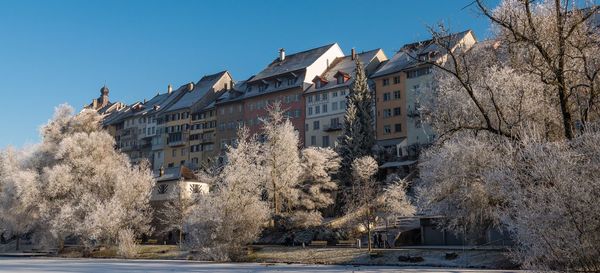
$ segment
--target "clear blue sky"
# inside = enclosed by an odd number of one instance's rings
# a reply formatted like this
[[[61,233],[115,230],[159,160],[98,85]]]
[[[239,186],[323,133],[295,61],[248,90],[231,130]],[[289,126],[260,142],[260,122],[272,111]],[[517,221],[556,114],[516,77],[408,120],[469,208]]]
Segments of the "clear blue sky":
[[[359,51],[382,48],[389,57],[405,43],[429,38],[425,27],[443,21],[455,30],[473,29],[480,40],[489,36],[489,24],[473,7],[462,9],[474,0],[432,0],[298,1],[150,1],[78,1],[58,0],[52,1],[0,0],[0,148],[10,145],[19,147],[39,141],[38,128],[50,118],[55,106],[66,102],[78,109],[99,95],[99,90],[104,83],[110,88],[111,101],[133,102],[154,96],[158,91],[165,92],[169,82],[175,86],[198,80],[201,76],[228,69],[237,81],[245,79],[259,71],[278,55],[278,48],[285,48],[288,54],[337,41],[347,54],[353,46]],[[495,6],[499,0],[488,0],[490,6]]]

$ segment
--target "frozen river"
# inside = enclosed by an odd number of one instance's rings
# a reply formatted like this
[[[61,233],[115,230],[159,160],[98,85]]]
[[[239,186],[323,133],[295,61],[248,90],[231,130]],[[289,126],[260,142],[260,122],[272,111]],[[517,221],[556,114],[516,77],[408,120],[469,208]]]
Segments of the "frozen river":
[[[483,272],[518,272],[506,270],[478,270],[474,269],[462,270],[454,269],[391,267],[360,266],[322,265],[259,264],[255,263],[217,263],[182,261],[144,260],[95,259],[65,259],[43,258],[0,258],[0,272],[88,272],[95,273],[118,272],[212,272],[216,273],[223,272],[328,272],[336,273],[341,272],[387,272],[402,273],[407,272],[442,273]]]

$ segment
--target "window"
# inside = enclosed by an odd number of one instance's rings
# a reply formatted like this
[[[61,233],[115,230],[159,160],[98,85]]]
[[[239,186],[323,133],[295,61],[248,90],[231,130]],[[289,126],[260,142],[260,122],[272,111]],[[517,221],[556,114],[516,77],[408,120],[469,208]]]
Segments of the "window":
[[[308,101],[310,104],[313,100],[313,96],[311,95],[309,96],[308,97]]]
[[[328,96],[328,94],[327,93],[323,93],[322,95],[322,99],[325,100],[327,100]]]
[[[268,87],[268,85],[266,84],[263,84],[259,85],[259,92],[261,92],[265,91]]]
[[[300,118],[302,114],[301,115],[301,111],[300,109],[296,109],[295,111],[294,109],[294,117],[296,118]]]
[[[320,114],[321,110],[320,112],[320,107],[318,104],[315,108],[315,114]]]
[[[158,195],[159,194],[166,194],[168,190],[168,184],[159,184],[157,188]]]
[[[312,107],[308,107],[308,115],[312,115],[313,113],[313,108]]]
[[[396,124],[394,125],[395,129],[395,132],[398,133],[402,131],[402,129],[401,124]]]
[[[384,109],[383,112],[383,118],[387,118],[391,117],[392,112],[391,109]]]
[[[168,166],[168,168],[170,168],[174,167],[174,163],[169,163]]]
[[[296,78],[290,78],[287,80],[287,84],[290,85],[291,85],[295,84],[296,80]]]
[[[386,125],[382,128],[384,129],[384,134],[391,134],[391,127],[390,125]]]
[[[341,109],[345,109],[346,107],[346,101],[340,101],[339,104],[339,108]]]
[[[431,68],[427,67],[426,68],[422,68],[413,70],[407,72],[407,78],[414,78],[426,75],[431,73]]]
[[[317,95],[315,95],[315,101],[320,101],[320,97],[317,93]]]
[[[401,114],[401,110],[400,107],[397,107],[393,109],[393,115],[395,116],[399,116]]]
[[[314,121],[313,124],[313,130],[317,130],[320,129],[320,122],[318,121]]]
[[[332,93],[332,97],[337,97],[338,95],[337,91],[336,91]]]
[[[389,78],[386,78],[382,80],[382,85],[385,86],[389,85]]]
[[[187,149],[183,148],[181,150],[181,156],[185,156],[186,154],[186,150]]]
[[[190,186],[190,192],[194,194],[197,194],[202,192],[202,189],[200,185],[198,184],[193,184],[191,185]],[[196,158],[193,159],[196,159],[195,165],[196,164],[198,164],[198,159]],[[191,160],[193,161],[195,160]]]
[[[329,136],[322,136],[322,147],[329,147]]]
[[[312,146],[316,146],[316,136],[311,136],[311,144]]]
[[[343,90],[340,92],[342,96],[346,94],[346,90]]]
[[[389,92],[387,92],[383,94],[383,101],[389,101],[391,98],[391,93]]]
[[[322,104],[322,109],[323,113],[327,113],[328,110],[327,107],[329,105],[325,104],[323,106]]]
[[[275,88],[277,88],[281,86],[281,81],[277,80],[276,79],[274,86],[275,84]]]
[[[172,157],[176,157],[177,156],[177,152],[174,148],[174,150],[172,150]]]
[[[398,91],[394,91],[393,94],[393,99],[396,100],[400,99],[401,93],[400,95],[400,90],[396,90]]]
[[[305,131],[308,132],[309,130],[309,124],[307,124],[309,123],[305,124]]]
[[[332,105],[332,111],[334,111],[338,109],[338,103],[337,102],[333,102]]]
[[[332,118],[330,122],[331,122],[331,126],[336,127],[342,126],[341,125],[339,119],[340,118]]]
[[[394,77],[393,78],[393,83],[395,84],[399,84],[400,82],[400,76],[396,76]]]

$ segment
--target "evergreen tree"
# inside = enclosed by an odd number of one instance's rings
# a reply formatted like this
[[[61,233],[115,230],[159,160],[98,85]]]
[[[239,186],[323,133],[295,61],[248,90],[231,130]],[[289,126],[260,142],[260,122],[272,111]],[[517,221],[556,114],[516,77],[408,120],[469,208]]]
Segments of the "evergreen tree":
[[[343,132],[339,139],[339,144],[337,151],[341,158],[340,178],[343,186],[348,186],[351,184],[352,162],[356,159],[364,156],[371,155],[373,146],[375,145],[375,137],[373,117],[373,103],[366,76],[363,65],[359,58],[356,58],[356,64],[354,81],[351,87],[350,93],[347,102],[347,106],[345,115]]]

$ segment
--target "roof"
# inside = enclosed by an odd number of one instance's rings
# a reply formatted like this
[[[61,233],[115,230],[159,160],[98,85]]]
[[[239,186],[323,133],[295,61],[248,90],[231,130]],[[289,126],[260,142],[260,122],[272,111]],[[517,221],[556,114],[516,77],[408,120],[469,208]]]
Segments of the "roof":
[[[421,63],[417,59],[420,54],[434,52],[438,52],[444,50],[431,39],[422,41],[405,45],[387,62],[371,75],[372,78],[386,75],[412,68],[420,64]],[[462,32],[451,34],[442,38],[447,40],[452,47],[457,44],[469,34],[472,30],[467,30]]]
[[[157,182],[169,181],[185,179],[186,180],[193,180],[198,178],[195,175],[192,170],[184,166],[177,167],[163,168],[163,174],[161,175],[159,170],[154,170],[154,177]]]
[[[337,83],[337,78],[335,77],[338,73],[347,74],[352,77],[355,73],[355,60],[353,60],[351,55],[342,57],[336,58],[332,64],[320,77],[327,81],[327,84],[320,88],[315,88],[314,83],[307,91],[307,93],[321,91],[344,86],[348,86],[352,84],[353,80],[352,79],[340,84]],[[363,67],[368,66],[382,49],[375,49],[369,51],[360,53],[355,55],[361,60]]]
[[[201,99],[205,95],[208,93],[227,71],[222,71],[215,74],[203,76],[194,86],[193,91],[188,91],[176,102],[165,110],[167,112],[179,110],[191,107],[193,105]]]
[[[260,72],[251,80],[252,82],[272,77],[286,73],[292,72],[307,68],[326,52],[336,44],[334,43],[328,45],[292,54],[286,56],[283,61],[279,61],[279,58],[274,59],[265,69]]]

